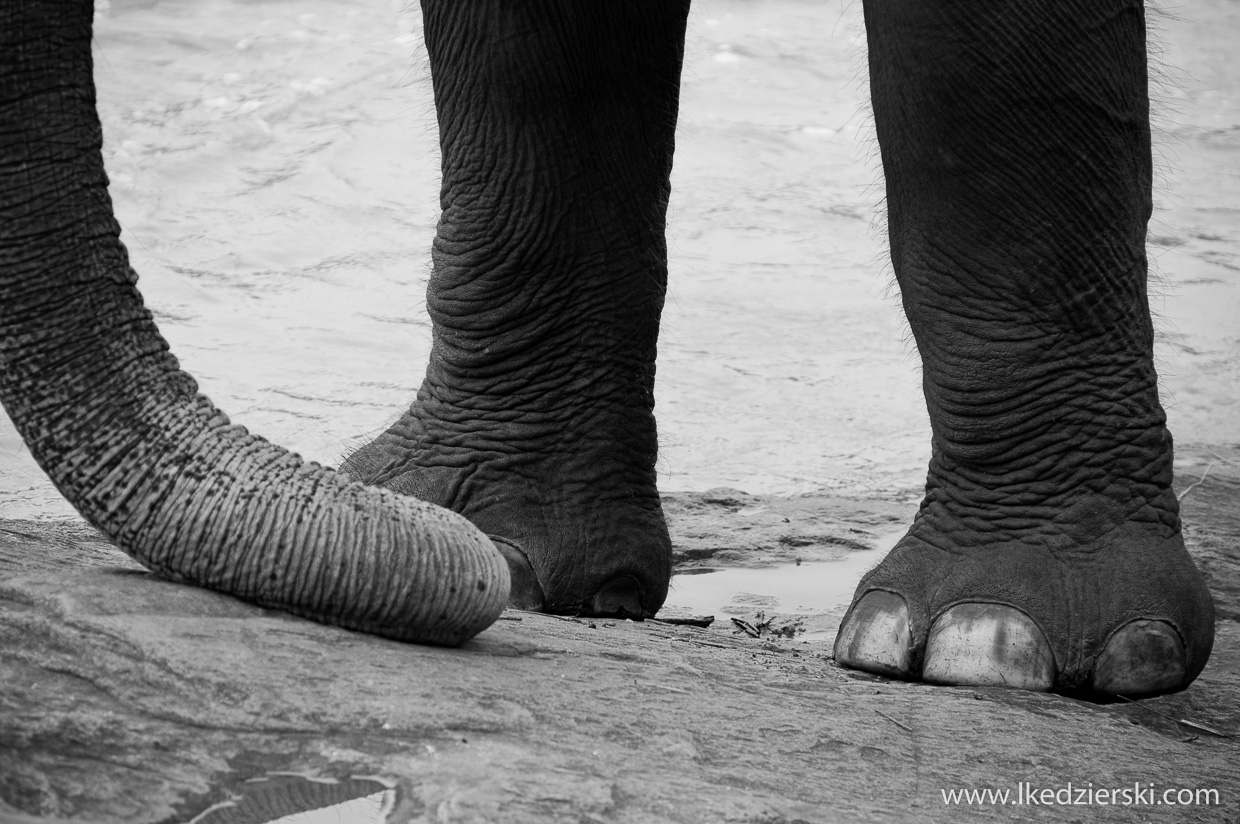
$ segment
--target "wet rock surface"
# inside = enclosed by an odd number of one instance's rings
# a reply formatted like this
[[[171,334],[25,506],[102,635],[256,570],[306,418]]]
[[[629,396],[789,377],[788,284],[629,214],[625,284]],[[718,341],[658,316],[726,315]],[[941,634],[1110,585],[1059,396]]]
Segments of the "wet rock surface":
[[[1217,788],[1220,804],[1185,808],[1118,806],[1107,811],[1107,821],[1233,821],[1240,810],[1239,740],[1210,734],[1240,730],[1240,522],[1240,448],[1188,447],[1177,460],[1190,549],[1206,572],[1219,609],[1218,638],[1209,667],[1187,692],[1146,701],[1098,705],[1056,696],[990,689],[932,687],[882,680],[841,669],[831,660],[829,641],[806,642],[769,633],[755,639],[722,618],[708,629],[650,622],[568,619],[512,611],[466,646],[453,650],[404,645],[312,623],[151,576],[81,525],[0,522],[0,821],[184,822],[241,792],[247,780],[282,770],[335,779],[375,775],[397,788],[390,822],[680,822],[957,821],[963,809],[943,803],[943,790],[1091,787]],[[721,561],[790,551],[787,536],[817,536],[794,551],[830,553],[851,537],[864,546],[909,509],[907,500],[865,501],[820,497],[781,500],[715,492],[667,496],[680,564]],[[969,810],[985,820],[1092,820],[1095,807],[989,806]]]

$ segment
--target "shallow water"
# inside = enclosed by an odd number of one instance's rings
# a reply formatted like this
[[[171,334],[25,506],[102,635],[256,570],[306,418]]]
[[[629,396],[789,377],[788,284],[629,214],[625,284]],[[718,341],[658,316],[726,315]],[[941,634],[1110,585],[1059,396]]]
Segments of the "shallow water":
[[[437,204],[437,151],[429,83],[416,7],[351,0],[271,0],[258,5],[227,0],[121,0],[99,6],[95,56],[112,196],[145,296],[182,363],[235,422],[328,465],[389,423],[416,392],[430,345],[423,295]],[[726,485],[757,493],[789,494],[831,489],[857,495],[908,489],[922,482],[929,436],[914,356],[890,281],[877,219],[882,192],[866,108],[860,4],[787,0],[697,0],[690,25],[669,230],[671,281],[661,340],[657,397],[662,446],[659,469],[664,489],[684,490]],[[1163,277],[1152,302],[1160,318],[1159,362],[1172,430],[1180,442],[1240,442],[1240,65],[1230,53],[1240,33],[1240,7],[1225,0],[1206,0],[1182,11],[1187,20],[1161,20],[1166,64],[1177,67],[1159,90],[1159,182],[1150,252]],[[0,421],[0,517],[73,518],[5,421]]]
[[[272,773],[245,782],[229,800],[215,804],[192,819],[188,824],[330,824],[384,824],[395,807],[397,792],[392,782],[377,777],[353,777],[343,781],[315,778],[295,773]]]
[[[697,569],[674,576],[666,605],[705,615],[744,615],[759,610],[783,613],[817,613],[847,605],[862,574],[883,559],[885,552],[878,550],[853,552],[837,561],[806,562],[795,565],[782,565],[764,568],[741,568]]]
[[[862,576],[882,560],[906,532],[906,526],[878,534],[868,549],[840,546],[834,558],[823,560],[740,567],[694,567],[673,575],[662,615],[715,616],[717,622],[724,623],[731,617],[750,618],[759,614],[768,618],[778,617],[781,624],[798,623],[798,619],[819,619],[832,615],[837,621],[826,624],[819,620],[800,622],[793,637],[802,642],[831,640]]]

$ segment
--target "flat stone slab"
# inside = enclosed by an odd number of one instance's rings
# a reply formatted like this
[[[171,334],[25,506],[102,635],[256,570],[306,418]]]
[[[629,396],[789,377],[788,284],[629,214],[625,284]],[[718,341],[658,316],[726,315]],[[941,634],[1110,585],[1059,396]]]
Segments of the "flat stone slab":
[[[1151,700],[1098,705],[1056,696],[986,688],[943,688],[883,680],[839,668],[831,659],[829,642],[748,636],[722,617],[709,628],[506,612],[495,625],[460,649],[420,648],[320,625],[156,578],[79,525],[0,522],[0,821],[185,822],[240,793],[247,780],[282,771],[340,780],[375,775],[396,789],[389,822],[698,822],[959,821],[965,813],[942,795],[960,789],[1010,791],[1008,810],[985,804],[970,811],[992,820],[1236,821],[1240,813],[1240,738],[1212,735],[1240,730],[1240,559],[1240,450],[1231,449],[1183,499],[1190,547],[1205,568],[1219,605],[1218,637],[1210,664],[1190,690]],[[907,502],[812,498],[765,500],[718,492],[667,497],[681,564],[694,563],[689,550],[724,543],[731,529],[734,545],[813,552],[844,546],[833,539],[871,535],[908,507]],[[1015,804],[1018,787],[1062,791],[1069,785],[1084,789],[1134,788],[1159,797],[1166,789],[1217,789],[1218,803],[1171,811],[1152,801],[1108,810]],[[780,543],[778,534],[816,538]]]

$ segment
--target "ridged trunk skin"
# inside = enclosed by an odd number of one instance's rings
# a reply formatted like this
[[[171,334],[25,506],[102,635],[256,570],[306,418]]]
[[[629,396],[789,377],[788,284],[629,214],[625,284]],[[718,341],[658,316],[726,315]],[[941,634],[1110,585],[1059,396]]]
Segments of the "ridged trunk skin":
[[[9,3],[0,8],[0,399],[37,460],[70,502],[124,551],[166,576],[328,623],[420,643],[459,644],[491,623],[505,606],[508,594],[508,569],[490,541],[461,517],[422,502],[363,487],[231,425],[178,366],[139,295],[108,197],[92,74],[90,0]]]

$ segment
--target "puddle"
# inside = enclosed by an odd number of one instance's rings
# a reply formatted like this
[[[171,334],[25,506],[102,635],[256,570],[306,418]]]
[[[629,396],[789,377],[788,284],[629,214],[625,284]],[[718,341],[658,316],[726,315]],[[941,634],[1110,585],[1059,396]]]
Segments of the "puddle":
[[[396,801],[396,788],[388,782],[374,777],[353,777],[343,781],[312,778],[294,773],[272,773],[265,777],[246,781],[237,797],[213,806],[191,820],[188,824],[384,824]]]
[[[795,616],[842,612],[848,605],[862,575],[883,559],[906,530],[902,527],[899,531],[879,536],[874,549],[849,551],[837,560],[807,562],[763,568],[694,569],[673,576],[666,606],[686,610],[696,615],[743,616],[761,612]],[[815,631],[796,636],[800,640],[819,640]]]

